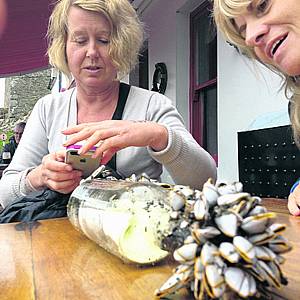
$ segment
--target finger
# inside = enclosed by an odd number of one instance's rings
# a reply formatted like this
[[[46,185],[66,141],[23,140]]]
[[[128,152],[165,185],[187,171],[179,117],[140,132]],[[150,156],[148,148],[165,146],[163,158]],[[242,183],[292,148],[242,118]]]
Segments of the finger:
[[[78,152],[80,154],[84,154],[94,146],[95,146],[99,149],[101,147],[105,140],[106,140],[113,137],[114,136],[118,136],[119,134],[119,129],[115,128],[111,128],[103,130],[101,129],[97,129],[90,137],[86,139],[86,141],[83,146],[82,146]],[[101,155],[103,151],[103,149],[97,152],[95,157],[101,157]]]
[[[54,158],[56,161],[63,162],[65,161],[65,156],[66,152],[65,150],[62,150],[55,152],[55,156]]]
[[[102,131],[98,131],[94,133],[93,134],[93,135],[88,138],[78,152],[80,154],[84,154],[95,146],[99,148],[102,144],[103,143],[102,136]]]
[[[80,180],[69,180],[61,182],[54,181],[50,179],[47,182],[48,187],[52,189],[53,190],[66,194],[71,192],[80,184]]]
[[[63,146],[66,147],[70,145],[72,145],[85,140],[93,134],[91,131],[91,129],[85,129],[81,131],[75,134],[74,134],[70,137],[69,137],[67,141],[63,143]]]
[[[80,181],[82,176],[82,171],[78,170],[68,171],[69,172],[63,171],[58,172],[47,169],[46,169],[43,174],[44,178],[45,176],[46,181],[48,181],[50,180],[54,182],[61,183],[69,181]]]
[[[102,141],[97,148],[92,156],[94,158],[99,158],[103,159],[103,153],[106,153],[107,151],[107,156],[109,156],[111,152],[112,154],[112,155],[118,151],[131,145],[129,144],[128,143],[128,139],[125,138],[118,135],[119,136],[114,136],[107,139],[103,140]]]
[[[137,146],[135,142],[132,140],[127,137],[129,136],[121,135],[116,135],[104,140],[100,148],[101,152],[105,152],[111,148],[116,148],[119,150],[123,149],[130,146]]]
[[[67,151],[63,150],[51,154],[44,157],[42,161],[42,165],[44,170],[51,172],[58,172],[62,174],[65,172],[67,172],[67,174],[72,171],[74,170],[71,164],[66,163],[65,160],[65,156],[66,152]]]
[[[82,176],[82,171],[76,170],[71,171],[67,172],[63,172],[63,171],[58,172],[50,170],[47,170],[44,175],[49,181],[50,178],[50,180],[58,182],[62,182],[71,180],[80,180]]]
[[[87,139],[88,138],[93,135],[93,133],[97,130],[97,126],[87,125],[84,126],[82,126],[81,130],[77,131],[79,132],[73,133],[72,133],[71,137],[70,135],[67,141],[62,145],[67,146],[68,146],[76,143]]]
[[[296,216],[300,215],[300,211],[299,206],[298,206],[295,198],[293,194],[291,194],[288,198],[288,208],[291,214],[295,216]]]
[[[102,161],[101,159],[101,164],[106,165],[111,159],[116,152],[120,150],[121,149],[115,148],[111,148],[104,153],[103,154]]]
[[[55,153],[49,157],[43,159],[42,162],[43,168],[50,171],[61,172],[69,172],[73,170],[72,166],[62,161],[57,161],[56,159],[56,155]]]
[[[79,132],[84,129],[87,125],[89,123],[80,123],[82,124],[71,126],[70,126],[62,130],[62,133],[66,135],[74,134],[75,133]]]

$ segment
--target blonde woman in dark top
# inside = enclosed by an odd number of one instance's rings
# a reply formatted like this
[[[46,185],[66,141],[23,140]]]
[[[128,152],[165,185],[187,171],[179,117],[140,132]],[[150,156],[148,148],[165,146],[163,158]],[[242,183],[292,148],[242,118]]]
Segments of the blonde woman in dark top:
[[[213,158],[194,139],[185,127],[182,118],[170,99],[159,93],[128,85],[119,81],[123,76],[128,74],[136,64],[140,48],[143,42],[143,28],[134,9],[127,0],[61,0],[56,3],[49,21],[48,36],[49,41],[48,54],[50,64],[75,81],[75,86],[64,92],[54,95],[50,94],[38,100],[27,123],[21,142],[11,163],[4,173],[0,183],[0,205],[5,207],[22,198],[47,189],[64,194],[71,193],[79,184],[83,174],[65,162],[65,147],[82,141],[83,145],[80,150],[82,155],[94,146],[99,145],[94,154],[101,163],[107,165],[113,160],[113,169],[123,177],[127,177],[134,173],[138,175],[144,172],[154,179],[160,179],[163,166],[167,169],[174,182],[201,189],[203,184],[209,177],[216,179],[216,167]]]

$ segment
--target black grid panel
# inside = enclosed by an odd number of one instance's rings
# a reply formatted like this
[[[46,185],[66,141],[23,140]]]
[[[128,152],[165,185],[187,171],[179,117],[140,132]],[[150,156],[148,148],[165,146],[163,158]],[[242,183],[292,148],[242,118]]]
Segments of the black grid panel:
[[[292,130],[290,126],[280,126],[278,127],[248,131],[238,133],[238,151],[239,173],[239,181],[243,183],[244,190],[254,195],[270,198],[282,198],[287,199],[290,189],[293,184],[300,176],[300,153],[292,137]]]

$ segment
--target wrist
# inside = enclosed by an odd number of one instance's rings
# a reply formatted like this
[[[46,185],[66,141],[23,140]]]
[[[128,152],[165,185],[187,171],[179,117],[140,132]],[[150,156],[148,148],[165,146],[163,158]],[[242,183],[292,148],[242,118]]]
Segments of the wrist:
[[[154,151],[158,152],[163,150],[167,147],[168,143],[168,131],[166,127],[162,125],[158,124],[156,124],[156,129],[157,127],[156,133],[153,138],[153,140],[150,146]]]
[[[30,168],[22,172],[22,174],[19,187],[20,191],[20,194],[25,197],[26,196],[33,192],[37,191],[37,189],[33,186],[31,182],[28,178],[29,178],[29,174],[34,170],[34,168]]]
[[[27,186],[31,188],[34,191],[41,190],[45,187],[42,180],[42,176],[40,173],[40,166],[37,167],[33,169],[27,174],[26,178],[26,182]]]

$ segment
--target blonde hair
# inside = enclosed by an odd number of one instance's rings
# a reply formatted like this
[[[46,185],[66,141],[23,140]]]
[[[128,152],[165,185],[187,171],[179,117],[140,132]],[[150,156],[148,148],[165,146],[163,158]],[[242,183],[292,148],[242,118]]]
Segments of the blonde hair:
[[[245,40],[238,32],[233,20],[235,18],[247,12],[247,7],[251,4],[253,0],[214,0],[213,16],[217,27],[224,36],[227,41],[237,46],[242,53],[250,58],[261,62],[255,53],[253,48],[246,45]],[[295,142],[300,146],[300,79],[288,75],[272,65],[264,64],[264,65],[277,74],[280,75],[283,81],[282,86],[285,90],[286,97],[292,102],[290,115],[291,123],[293,130]],[[288,95],[292,94],[292,96]]]
[[[70,7],[75,6],[86,10],[100,13],[104,15],[111,25],[111,33],[109,47],[109,54],[112,61],[118,72],[118,78],[121,78],[132,70],[137,63],[139,52],[143,42],[143,27],[134,9],[127,0],[59,0],[56,4],[49,20],[47,36],[48,40],[48,49],[47,53],[49,57],[49,63],[62,72],[71,80],[71,75],[66,56],[66,43],[68,32],[68,14]]]

